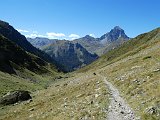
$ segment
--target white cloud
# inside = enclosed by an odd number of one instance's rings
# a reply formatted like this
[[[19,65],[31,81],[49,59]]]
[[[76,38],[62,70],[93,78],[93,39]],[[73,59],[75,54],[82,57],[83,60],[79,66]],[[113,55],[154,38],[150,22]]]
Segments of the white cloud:
[[[48,32],[44,35],[40,34],[39,35],[37,31],[33,31],[32,34],[26,35],[25,36],[30,38],[43,37],[51,39],[64,39],[65,35],[66,34],[60,33]]]
[[[76,34],[70,34],[69,37],[72,38],[79,38],[80,36]]]
[[[88,35],[95,38],[95,35],[94,34],[90,34]]]
[[[48,38],[52,39],[65,37],[65,34],[61,33],[48,32],[46,33],[47,37]]]
[[[50,39],[60,39],[60,40],[64,39],[69,40],[73,40],[79,38],[80,38],[80,36],[76,34],[71,34],[67,36],[66,35],[62,33],[48,32],[44,34],[40,34],[36,31],[32,31],[32,33],[30,34],[26,34],[25,37],[31,38],[42,37]]]
[[[26,33],[30,32],[27,30],[19,29],[15,29],[19,32],[23,32]]]
[[[76,34],[70,34],[68,37],[72,40],[79,38],[80,38],[80,36]]]
[[[37,34],[33,34],[35,33],[29,35],[25,35],[25,37],[31,38],[42,37],[46,37],[48,36]]]

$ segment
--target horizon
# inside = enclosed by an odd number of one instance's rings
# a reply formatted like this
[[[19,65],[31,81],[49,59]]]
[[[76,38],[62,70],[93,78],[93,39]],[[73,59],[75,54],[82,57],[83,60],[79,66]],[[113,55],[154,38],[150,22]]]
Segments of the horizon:
[[[160,27],[159,22],[160,17],[157,13],[160,1],[156,0],[150,1],[141,0],[141,1],[136,0],[132,1],[124,0],[120,1],[116,0],[102,0],[98,1],[94,0],[84,0],[78,1],[72,0],[68,1],[62,0],[40,0],[42,1],[36,0],[33,1],[31,0],[21,2],[20,0],[11,1],[13,0],[6,0],[0,3],[1,11],[0,10],[1,17],[0,19],[7,22],[20,32],[27,37],[35,38],[33,37],[43,37],[51,39],[62,39],[71,40],[89,35],[93,37],[97,38],[104,34],[108,32],[116,26],[120,26],[125,32],[127,36],[133,38],[140,34],[150,31],[156,28]],[[5,9],[5,14],[3,13]]]

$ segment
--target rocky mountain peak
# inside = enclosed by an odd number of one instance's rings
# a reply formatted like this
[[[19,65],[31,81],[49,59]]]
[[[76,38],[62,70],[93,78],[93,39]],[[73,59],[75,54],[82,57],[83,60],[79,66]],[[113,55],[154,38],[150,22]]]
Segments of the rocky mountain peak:
[[[118,26],[116,26],[112,29],[111,30],[111,31],[107,33],[100,37],[100,40],[105,43],[110,42],[108,43],[115,41],[116,41],[121,38],[121,39],[128,40],[129,38],[125,33],[123,29]]]
[[[116,26],[112,29],[117,30],[124,30],[120,27],[118,26]]]

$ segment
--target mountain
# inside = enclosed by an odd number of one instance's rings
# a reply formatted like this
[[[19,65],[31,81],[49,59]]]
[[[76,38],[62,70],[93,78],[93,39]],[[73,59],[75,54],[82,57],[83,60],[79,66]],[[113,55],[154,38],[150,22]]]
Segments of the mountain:
[[[38,49],[31,45],[33,44],[29,43],[25,37],[25,36],[22,35],[10,25],[8,24],[10,23],[5,22],[0,20],[0,34],[7,38],[19,46],[26,51],[31,53],[39,57],[48,62],[50,62],[56,64],[55,62],[50,56]]]
[[[101,42],[106,44],[111,43],[115,41],[116,41],[120,40],[118,39],[129,40],[129,38],[125,33],[123,29],[122,29],[118,26],[115,27],[109,32],[101,36],[99,39]]]
[[[105,46],[102,44],[101,43],[99,40],[99,39],[92,37],[88,35],[86,35],[86,36],[72,41],[75,43],[78,43],[82,45],[86,50],[93,54],[96,53],[95,51],[102,48],[103,47]]]
[[[31,44],[37,48],[41,49],[43,47],[52,43],[56,43],[54,42],[58,39],[51,39],[39,37],[35,37],[37,38],[27,38],[27,39]]]
[[[93,54],[95,53],[99,55],[100,56],[106,53],[112,49],[113,49],[121,45],[125,42],[129,40],[130,39],[125,33],[123,29],[122,29],[118,26],[114,27],[110,32],[108,32],[100,37],[101,38],[95,38],[89,35],[87,35],[81,38],[73,40],[73,43],[78,43],[82,45],[87,51]],[[56,39],[41,38],[37,37],[39,38],[27,38],[28,41],[34,46],[40,49],[44,48],[43,47],[55,42],[56,41],[58,40]]]
[[[21,103],[17,103],[13,105],[3,106],[0,111],[0,119],[6,119],[17,120],[17,118],[24,119],[42,119],[46,120],[51,119],[58,120],[63,119],[67,120],[76,119],[85,119],[90,120],[94,119],[99,120],[111,120],[115,119],[124,120],[159,120],[160,110],[160,73],[160,27],[150,32],[142,34],[126,42],[122,45],[116,48],[111,50],[103,55],[98,59],[92,63],[76,71],[66,74],[59,80],[57,80],[47,88],[33,93],[30,95],[33,96],[33,100]],[[0,84],[0,88],[4,86]],[[0,77],[3,76],[0,72]]]
[[[60,40],[56,41],[56,42],[49,45],[43,48],[43,52],[44,51],[48,54],[54,59],[62,65],[64,66],[66,72],[67,71],[72,71],[74,70],[82,67],[89,64],[98,58],[99,57],[95,54],[92,54],[87,51],[84,47],[77,43],[73,43],[72,41]]]
[[[126,99],[129,104],[133,109],[137,115],[139,115],[140,119],[145,120],[159,120],[160,108],[160,82],[159,84],[160,78],[160,28],[151,31],[147,33],[142,34],[126,42],[122,45],[119,47],[112,50],[101,56],[98,60],[83,68],[79,70],[79,73],[95,73],[103,76],[119,90],[121,95]]]
[[[99,55],[100,56],[106,53],[112,49],[113,49],[121,45],[125,42],[129,40],[130,38],[125,34],[124,30],[117,26],[115,27],[109,32],[103,35],[99,38],[94,38],[88,35],[84,37],[74,40],[74,42],[81,44],[84,48],[85,48],[91,53],[95,53]]]

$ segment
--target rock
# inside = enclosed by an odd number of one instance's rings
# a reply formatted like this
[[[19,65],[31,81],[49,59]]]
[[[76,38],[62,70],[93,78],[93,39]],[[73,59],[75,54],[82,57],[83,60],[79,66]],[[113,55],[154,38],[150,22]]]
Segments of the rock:
[[[69,84],[66,83],[64,84],[63,85],[63,86],[67,86]]]
[[[152,115],[157,113],[157,111],[156,107],[150,106],[152,107],[150,107],[146,109],[146,113],[148,113]]]
[[[30,108],[32,109],[29,109],[29,111],[34,111],[34,108]]]
[[[93,101],[89,102],[92,104],[93,104]]]
[[[153,72],[159,72],[160,70],[158,67],[157,69],[153,70]]]
[[[3,105],[7,105],[16,103],[20,101],[24,101],[27,100],[32,99],[32,98],[29,93],[28,91],[18,90],[16,91],[15,91],[8,93],[4,96],[1,98],[0,99],[0,104]]]
[[[95,98],[97,98],[99,95],[100,94],[95,94]]]
[[[124,114],[124,112],[122,111],[119,113]]]

